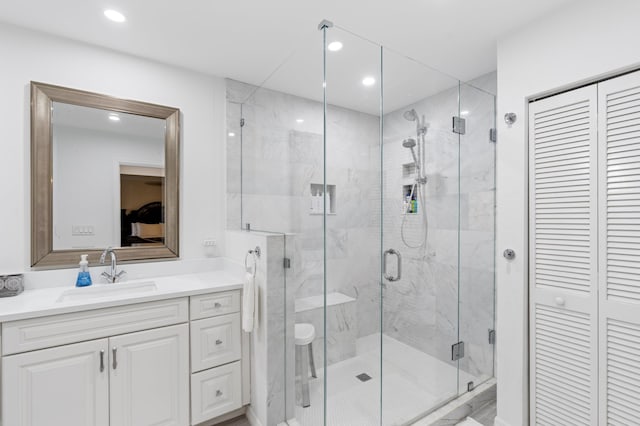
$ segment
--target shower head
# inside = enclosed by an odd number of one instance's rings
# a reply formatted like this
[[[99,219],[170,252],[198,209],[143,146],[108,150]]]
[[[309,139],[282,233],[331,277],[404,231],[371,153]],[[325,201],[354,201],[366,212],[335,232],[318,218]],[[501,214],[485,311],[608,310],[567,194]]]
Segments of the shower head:
[[[415,109],[410,109],[412,110],[405,111],[403,114],[403,116],[406,120],[411,121],[418,121],[419,119],[419,117]]]
[[[416,140],[412,138],[406,138],[402,143],[403,147],[408,148],[412,148],[416,146]]]
[[[416,131],[418,136],[420,137],[426,134],[427,127],[424,124],[424,117],[422,117],[422,121],[415,109],[404,111],[403,116],[408,121],[416,121]]]

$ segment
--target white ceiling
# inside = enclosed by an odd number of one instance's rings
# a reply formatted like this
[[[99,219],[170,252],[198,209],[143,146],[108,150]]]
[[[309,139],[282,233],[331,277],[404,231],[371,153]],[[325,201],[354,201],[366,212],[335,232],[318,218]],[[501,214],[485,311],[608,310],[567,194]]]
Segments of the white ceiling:
[[[52,121],[52,126],[64,126],[90,130],[117,134],[132,138],[132,141],[139,141],[141,137],[151,142],[164,145],[165,141],[165,120],[139,115],[124,113],[116,113],[106,110],[81,106],[70,104],[57,102],[53,102]],[[109,119],[109,115],[115,115],[120,119],[117,121],[113,121]]]
[[[291,60],[274,77],[272,86],[290,93],[304,95],[309,92],[310,81],[300,77],[316,73],[321,64],[322,41],[316,25],[325,18],[342,27],[464,81],[471,79],[496,69],[496,39],[574,0],[326,0],[320,1],[298,0],[60,0],[13,0],[0,3],[0,21],[46,32],[202,72],[260,85],[286,58]],[[346,50],[350,47],[346,42],[342,60],[336,60],[335,74],[342,77],[347,70],[354,75],[345,80],[361,80],[360,72],[367,72],[362,64],[378,65],[375,46],[360,41],[357,49]],[[123,25],[105,20],[101,12],[107,8],[114,8],[124,13],[128,19]],[[347,89],[335,90],[335,103],[348,105],[354,94]],[[405,86],[399,85],[398,90],[405,93],[417,84],[398,74],[399,80],[406,82]],[[410,73],[430,80],[436,74],[423,68]],[[408,62],[398,56],[396,69],[405,69]],[[353,90],[363,90],[360,84],[353,84]],[[328,36],[339,35],[339,30],[332,30]],[[370,106],[360,106],[360,110],[370,110]]]

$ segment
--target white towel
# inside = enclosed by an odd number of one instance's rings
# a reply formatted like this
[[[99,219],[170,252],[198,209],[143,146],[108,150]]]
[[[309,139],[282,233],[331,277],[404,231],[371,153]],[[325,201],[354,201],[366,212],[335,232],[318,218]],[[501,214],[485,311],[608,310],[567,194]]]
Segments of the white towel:
[[[252,272],[249,270],[245,275],[243,290],[243,300],[242,323],[242,327],[245,332],[252,332],[256,322],[256,311],[255,307],[256,301],[256,290],[255,279]]]

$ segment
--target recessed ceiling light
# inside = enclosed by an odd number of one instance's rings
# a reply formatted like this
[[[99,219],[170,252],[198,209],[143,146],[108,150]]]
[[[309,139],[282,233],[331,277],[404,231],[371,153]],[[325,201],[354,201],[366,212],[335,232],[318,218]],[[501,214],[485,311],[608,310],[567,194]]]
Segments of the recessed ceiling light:
[[[460,115],[464,116],[469,114],[469,111],[467,110],[462,110],[460,113]]]
[[[120,121],[120,117],[116,114],[111,114],[108,116],[109,120],[116,122]]]
[[[108,9],[104,11],[105,18],[106,17],[115,22],[121,23],[126,21],[126,20],[125,16],[121,13],[115,10],[112,9]]]
[[[369,77],[365,77],[362,81],[362,84],[366,86],[370,86],[374,85],[376,81],[374,77],[368,76]]]
[[[334,42],[329,43],[327,47],[329,51],[335,52],[340,50],[343,48],[343,44],[342,43],[338,41],[334,41]]]
[[[304,121],[305,120],[300,118],[295,120],[297,121],[295,122],[299,123],[303,123]]]
[[[235,133],[233,132],[229,132],[228,135],[230,137],[234,137],[235,135]]]

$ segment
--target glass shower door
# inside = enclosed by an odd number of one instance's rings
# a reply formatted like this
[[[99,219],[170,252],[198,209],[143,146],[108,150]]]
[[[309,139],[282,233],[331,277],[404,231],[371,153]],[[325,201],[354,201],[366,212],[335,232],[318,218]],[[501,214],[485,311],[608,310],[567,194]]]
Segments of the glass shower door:
[[[460,340],[458,327],[460,191],[460,135],[453,130],[453,119],[460,116],[458,81],[340,28],[333,27],[324,29],[324,182],[316,189],[323,197],[324,265],[324,347],[322,375],[325,381],[325,425],[408,425],[458,395],[458,360],[451,354]]]
[[[383,247],[386,259],[382,282],[382,425],[407,425],[458,395],[458,364],[456,349],[459,341],[458,310],[459,231],[459,162],[460,136],[453,127],[455,117],[459,117],[459,85],[458,81],[387,49],[383,50],[383,106],[382,119],[383,137],[380,155],[382,174],[382,227]]]

